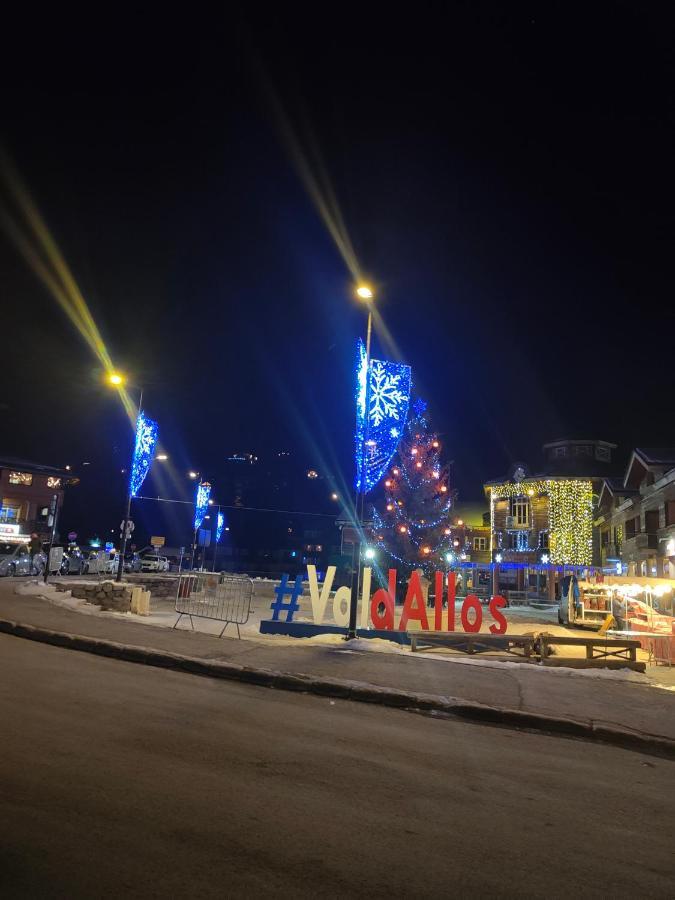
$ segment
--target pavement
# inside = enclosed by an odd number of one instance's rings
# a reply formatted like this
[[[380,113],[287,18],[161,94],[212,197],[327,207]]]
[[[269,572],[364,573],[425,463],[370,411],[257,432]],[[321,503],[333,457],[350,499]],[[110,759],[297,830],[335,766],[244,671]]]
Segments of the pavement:
[[[0,760],[0,894],[3,898],[288,897],[671,897],[675,870],[670,823],[675,820],[675,762],[601,744],[409,714],[384,707],[220,681],[70,651],[0,634],[0,718],[4,724]]]
[[[171,668],[185,668],[205,674],[342,697],[429,710],[483,720],[600,738],[672,754],[675,747],[675,692],[655,687],[647,677],[632,673],[554,668],[491,660],[459,659],[443,655],[413,654],[407,649],[374,653],[370,641],[322,643],[273,638],[256,641],[160,627],[150,627],[129,616],[86,615],[34,596],[17,595],[10,581],[0,583],[0,630],[17,633],[17,623],[36,630],[28,635],[38,640],[48,633],[79,636],[81,649]],[[364,694],[364,686],[378,689]],[[181,666],[181,656],[189,661]]]

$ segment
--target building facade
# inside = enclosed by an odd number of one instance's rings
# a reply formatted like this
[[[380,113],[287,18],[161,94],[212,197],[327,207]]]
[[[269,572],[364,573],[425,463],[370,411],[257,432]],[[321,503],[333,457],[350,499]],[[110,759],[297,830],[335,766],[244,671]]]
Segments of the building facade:
[[[543,564],[589,566],[593,561],[593,485],[591,479],[544,475],[529,476],[523,466],[517,466],[511,478],[486,484],[485,489],[490,505],[491,558],[497,562],[537,565]]]
[[[70,474],[66,469],[53,467],[13,458],[0,458],[0,487],[2,499],[0,510],[0,537],[4,540],[25,540],[34,532],[45,539],[51,530],[54,503],[62,507],[66,483],[72,480]]]
[[[605,479],[601,490],[595,524],[599,534],[601,561],[603,566],[633,576],[674,578],[675,574],[675,449],[636,448],[632,453],[624,476],[620,479]]]

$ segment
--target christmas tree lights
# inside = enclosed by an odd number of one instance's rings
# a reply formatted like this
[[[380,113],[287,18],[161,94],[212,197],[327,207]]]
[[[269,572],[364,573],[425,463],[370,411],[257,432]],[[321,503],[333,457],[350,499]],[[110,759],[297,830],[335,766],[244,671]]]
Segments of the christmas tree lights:
[[[441,444],[437,436],[431,433],[425,403],[417,401],[404,431],[394,465],[383,483],[381,502],[373,508],[373,539],[378,547],[408,573],[417,568],[430,572],[438,565],[438,559],[447,563],[446,556],[452,546],[452,532],[450,526],[450,512],[454,499],[447,483],[448,471],[440,462]]]

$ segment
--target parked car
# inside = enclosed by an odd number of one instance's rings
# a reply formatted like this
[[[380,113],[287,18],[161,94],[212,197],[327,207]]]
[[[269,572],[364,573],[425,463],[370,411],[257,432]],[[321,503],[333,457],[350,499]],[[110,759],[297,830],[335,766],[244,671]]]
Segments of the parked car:
[[[60,570],[62,575],[88,574],[88,558],[83,554],[79,548],[73,547],[64,551]]]
[[[88,561],[88,570],[89,574],[109,575],[116,574],[119,562],[119,556],[117,551],[92,551]]]
[[[129,572],[140,572],[142,568],[142,560],[139,554],[135,552],[128,552],[125,554],[124,567],[124,571]]]
[[[153,553],[143,554],[141,558],[141,571],[146,572],[164,572],[169,571],[169,563],[167,558]]]
[[[44,553],[38,553],[33,560],[27,544],[10,542],[1,542],[0,547],[0,576],[29,575],[41,574],[44,570],[46,559]]]

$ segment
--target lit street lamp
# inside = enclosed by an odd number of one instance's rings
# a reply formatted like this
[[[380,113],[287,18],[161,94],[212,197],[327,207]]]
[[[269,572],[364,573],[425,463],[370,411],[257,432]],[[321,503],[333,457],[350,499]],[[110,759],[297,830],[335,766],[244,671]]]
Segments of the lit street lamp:
[[[121,542],[120,553],[116,577],[116,581],[120,582],[122,579],[127,540],[130,535],[130,531],[129,527],[131,504],[133,493],[132,483],[133,467],[133,461],[127,488],[126,505],[124,518],[121,524]],[[124,374],[114,371],[108,374],[108,384],[113,387],[120,389],[124,388],[127,380]],[[135,440],[138,444],[138,433],[142,410],[143,389],[142,385],[139,389],[139,397],[136,417],[135,422]],[[134,454],[136,451],[136,443],[135,445]],[[156,429],[155,431],[155,442],[156,440]]]
[[[355,544],[352,554],[352,575],[349,620],[347,640],[356,638],[356,626],[361,559],[363,518],[365,495],[365,478],[366,456],[365,451],[362,447],[360,458],[360,468],[355,506],[356,518],[356,524],[359,534],[359,543]],[[366,387],[365,394],[365,417],[364,444],[368,446],[370,386],[370,355],[372,328],[372,302],[374,298],[373,290],[366,284],[356,286],[355,295],[366,304],[368,313],[367,320],[365,354]]]

